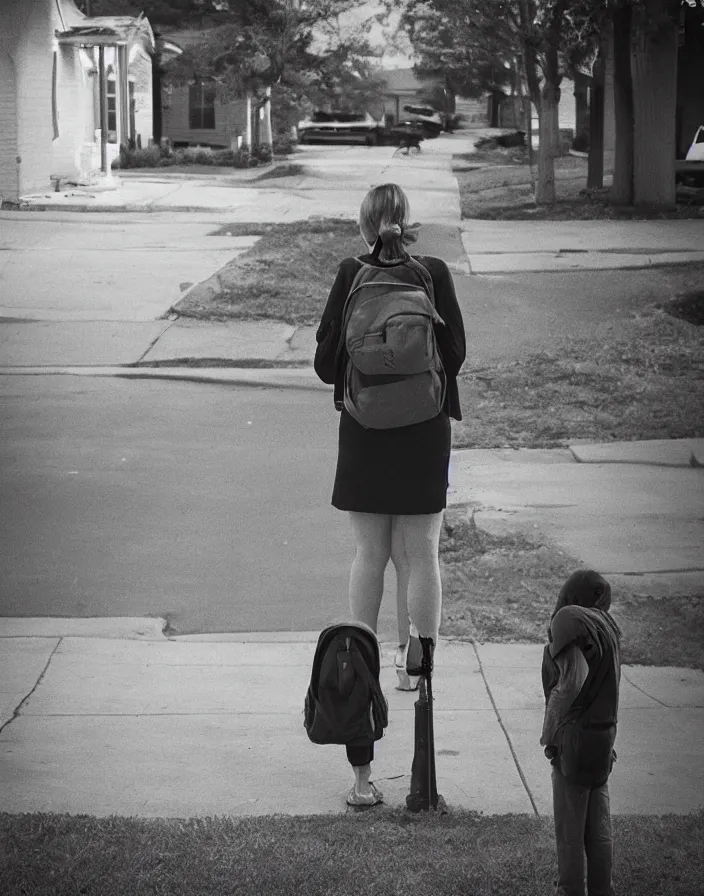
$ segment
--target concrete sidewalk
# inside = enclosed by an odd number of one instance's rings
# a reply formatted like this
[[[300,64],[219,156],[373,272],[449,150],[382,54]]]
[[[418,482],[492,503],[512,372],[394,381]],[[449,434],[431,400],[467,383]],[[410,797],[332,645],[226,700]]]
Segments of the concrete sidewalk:
[[[152,817],[334,813],[342,811],[351,776],[342,747],[311,745],[304,731],[302,712],[318,632],[167,638],[161,633],[161,620],[9,620],[0,621],[1,717],[0,810],[15,813],[40,811]],[[540,681],[541,645],[476,644],[442,639],[437,652],[435,722],[438,786],[449,805],[491,814],[522,813],[551,814],[550,770],[539,743],[544,704]],[[613,813],[692,813],[704,805],[704,755],[698,746],[704,719],[704,674],[697,670],[623,667],[617,763],[610,781]],[[415,695],[396,691],[392,644],[384,644],[381,681],[390,705],[390,724],[376,748],[373,776],[390,806],[402,807],[410,786]]]
[[[350,775],[342,748],[311,746],[303,729],[301,713],[318,632],[228,633],[172,637],[160,619],[5,619],[0,621],[0,812],[44,811],[149,816],[342,812]],[[597,445],[578,444],[561,451],[527,450],[454,451],[448,504],[473,510],[476,524],[489,531],[537,533],[609,575],[616,603],[624,583],[665,598],[704,591],[704,439]],[[439,788],[450,805],[488,813],[551,813],[549,770],[538,743],[544,707],[540,681],[541,644],[478,644],[442,639],[436,667],[436,744]],[[692,812],[704,805],[704,755],[699,747],[704,716],[704,672],[688,669],[624,666],[616,766],[611,782],[614,813]],[[383,644],[382,684],[390,702],[390,727],[377,748],[374,776],[391,806],[402,806],[410,784],[414,696],[394,690],[393,644]]]
[[[493,274],[523,272],[593,270],[637,268],[704,262],[704,220],[614,221],[481,221],[464,219],[461,224],[463,241],[472,274]]]

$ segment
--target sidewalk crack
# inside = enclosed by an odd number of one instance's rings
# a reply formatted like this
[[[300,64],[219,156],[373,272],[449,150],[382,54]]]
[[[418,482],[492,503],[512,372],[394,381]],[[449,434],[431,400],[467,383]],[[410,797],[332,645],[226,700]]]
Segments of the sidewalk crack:
[[[506,739],[518,773],[536,816],[541,817],[534,799],[522,769],[507,729],[502,719],[485,674],[481,660],[476,646],[476,642],[472,640],[472,645],[479,665],[479,669],[495,714]]]
[[[23,707],[35,692],[43,680],[51,662],[55,654],[63,641],[63,636],[59,638],[35,684],[29,692],[20,702],[14,710],[12,717],[0,726],[0,734],[16,719],[20,716]]]
[[[151,342],[141,356],[133,363],[126,366],[137,367],[143,361],[146,356],[153,348],[156,344],[174,324],[172,320]]]
[[[622,666],[621,671],[622,675],[630,685],[640,692],[645,696],[653,700],[662,706],[666,708],[672,708],[670,705],[665,703],[652,695],[648,693],[629,678],[624,668]]]

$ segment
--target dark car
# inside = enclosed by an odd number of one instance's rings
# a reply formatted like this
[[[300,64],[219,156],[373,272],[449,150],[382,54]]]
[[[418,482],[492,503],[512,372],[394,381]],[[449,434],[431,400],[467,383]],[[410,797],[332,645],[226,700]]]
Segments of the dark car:
[[[440,113],[428,106],[407,104],[402,109],[408,115],[404,120],[399,122],[399,125],[410,123],[422,126],[424,133],[426,137],[437,137],[443,129],[444,125],[443,118]]]
[[[310,119],[299,122],[298,129],[298,137],[299,143],[360,143],[372,146],[379,142],[380,125],[369,113],[329,113],[318,111],[313,114]]]

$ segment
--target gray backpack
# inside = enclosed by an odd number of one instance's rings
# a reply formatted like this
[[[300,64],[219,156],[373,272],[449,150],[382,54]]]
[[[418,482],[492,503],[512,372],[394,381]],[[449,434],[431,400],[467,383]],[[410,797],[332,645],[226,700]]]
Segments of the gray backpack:
[[[342,334],[349,357],[344,379],[344,406],[348,413],[366,429],[391,429],[419,423],[437,416],[442,410],[445,397],[446,379],[437,347],[434,325],[445,325],[435,308],[432,278],[425,267],[410,256],[403,264],[380,268],[364,263],[354,279],[343,313]]]

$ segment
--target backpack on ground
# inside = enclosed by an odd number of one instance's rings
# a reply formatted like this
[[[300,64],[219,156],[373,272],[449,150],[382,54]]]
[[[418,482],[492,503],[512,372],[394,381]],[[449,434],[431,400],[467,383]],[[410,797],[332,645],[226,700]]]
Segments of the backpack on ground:
[[[345,345],[349,358],[344,378],[344,406],[348,413],[364,427],[374,429],[391,429],[423,422],[437,416],[442,410],[445,398],[446,380],[436,341],[434,325],[445,325],[435,307],[432,279],[426,268],[410,256],[404,263],[380,268],[363,262],[354,280],[343,311],[341,345]]]
[[[388,723],[388,705],[379,685],[380,653],[378,641],[373,630],[362,623],[346,622],[332,625],[321,631],[315,652],[310,683],[305,697],[304,724],[310,740],[317,744],[340,744],[365,745],[381,738]]]

